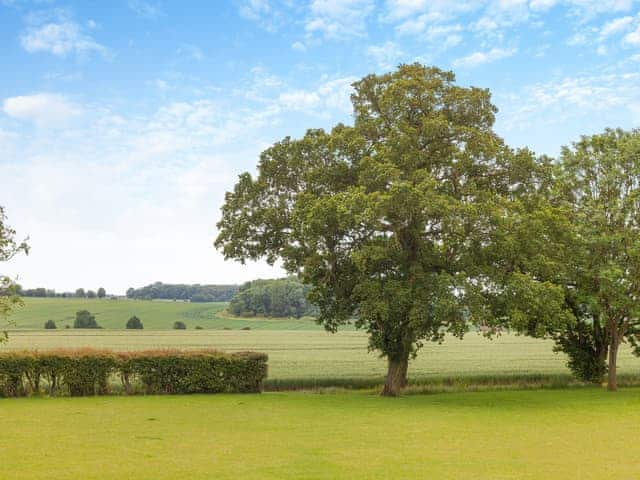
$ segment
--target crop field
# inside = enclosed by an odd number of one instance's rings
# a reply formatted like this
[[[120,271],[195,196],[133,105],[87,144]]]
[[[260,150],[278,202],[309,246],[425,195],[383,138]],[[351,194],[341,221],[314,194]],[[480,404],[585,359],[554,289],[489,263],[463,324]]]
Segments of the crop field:
[[[367,334],[348,327],[336,334],[327,333],[310,319],[268,319],[262,318],[242,319],[229,316],[224,311],[227,303],[191,303],[166,301],[27,298],[25,306],[17,310],[15,315],[16,329],[10,332],[10,341],[0,349],[34,349],[88,347],[122,350],[160,348],[191,348],[212,347],[226,351],[256,350],[269,354],[269,376],[266,388],[284,389],[323,386],[367,387],[381,384],[386,370],[385,361],[374,352],[367,351]],[[409,377],[411,382],[420,384],[445,378],[474,379],[486,382],[541,376],[559,376],[566,382],[570,377],[564,354],[554,354],[552,342],[508,334],[490,340],[471,331],[463,340],[448,337],[442,345],[428,343],[410,364]],[[59,328],[72,324],[76,310],[89,309],[104,329],[82,330]],[[623,345],[620,353],[619,372],[624,375],[640,378],[640,361]],[[123,330],[126,319],[135,314],[141,318],[145,326],[145,330]],[[42,326],[47,319],[54,319],[59,326],[58,330],[43,330]],[[171,330],[175,320],[183,320],[189,330]],[[194,330],[196,325],[202,326],[203,330]]]
[[[72,330],[44,331],[11,331],[9,342],[0,349],[76,347],[84,346],[122,350],[170,347],[187,348],[212,347],[227,351],[254,350],[269,354],[269,383],[320,385],[376,384],[381,382],[387,365],[376,353],[367,351],[366,333],[350,331],[332,334],[321,331],[286,331],[262,330],[144,331]],[[565,357],[552,351],[552,342],[506,334],[491,341],[475,333],[469,333],[463,341],[450,337],[442,344],[427,344],[410,364],[409,376],[411,381],[447,376],[458,377],[540,375],[568,375]],[[625,348],[620,353],[620,373],[640,375],[640,361]]]
[[[0,478],[13,480],[137,479],[169,480],[230,479],[406,479],[410,478],[469,479],[631,479],[640,477],[640,389],[624,389],[615,394],[596,389],[453,393],[385,398],[362,392],[327,395],[298,393],[267,393],[260,395],[163,396],[0,400]]]

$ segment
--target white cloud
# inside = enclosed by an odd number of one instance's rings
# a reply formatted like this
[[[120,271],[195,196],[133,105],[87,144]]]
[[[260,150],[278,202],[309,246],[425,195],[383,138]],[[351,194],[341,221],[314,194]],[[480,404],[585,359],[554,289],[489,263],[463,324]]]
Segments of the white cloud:
[[[307,48],[304,43],[303,43],[299,41],[295,41],[291,46],[291,48],[295,51],[303,53],[307,51]]]
[[[46,52],[63,57],[71,53],[82,54],[94,52],[100,53],[104,55],[108,53],[107,48],[97,42],[90,36],[84,33],[82,28],[76,23],[68,19],[61,19],[58,21],[53,21],[27,27],[27,31],[20,37],[21,46],[29,53]]]
[[[148,19],[156,19],[165,16],[165,14],[161,7],[157,4],[141,0],[129,0],[128,5],[131,10],[139,16]]]
[[[241,3],[239,7],[239,13],[244,17],[251,20],[258,20],[264,15],[270,12],[271,8],[270,4],[268,0],[246,0]]]
[[[312,0],[310,7],[310,13],[305,25],[305,30],[311,35],[318,33],[326,38],[336,39],[363,36],[366,34],[366,26],[367,18],[373,10],[374,5],[372,0]]]
[[[632,72],[563,77],[557,80],[526,86],[519,94],[510,95],[504,102],[503,110],[510,128],[525,128],[533,124],[546,122],[556,124],[562,124],[572,118],[589,119],[588,113],[597,112],[611,114],[619,120],[622,114],[633,105],[640,105],[640,91],[637,87],[640,77],[640,73]]]
[[[381,69],[390,69],[396,65],[404,54],[398,45],[394,42],[388,41],[381,45],[372,45],[367,48],[367,55],[373,59]]]
[[[532,0],[529,2],[529,6],[532,11],[540,11],[544,12],[555,6],[558,2],[558,0]]]
[[[640,25],[638,25],[636,29],[632,32],[628,33],[624,38],[624,42],[627,44],[634,46],[640,46]]]
[[[582,45],[586,44],[588,40],[587,35],[583,32],[577,32],[569,38],[566,42],[567,45],[572,46]]]
[[[633,22],[634,18],[630,16],[626,16],[619,18],[615,19],[608,22],[601,28],[600,35],[603,38],[610,37],[608,36],[614,35],[626,30]]]
[[[315,92],[309,92],[301,90],[296,90],[288,92],[284,92],[280,94],[279,99],[284,108],[291,110],[301,110],[305,111],[315,109],[321,102],[319,95]]]
[[[350,96],[353,91],[352,83],[357,79],[354,77],[344,77],[330,80],[324,78],[315,89],[309,90],[296,89],[282,92],[278,98],[278,105],[282,108],[282,112],[289,111],[300,111],[312,116],[329,117],[331,112],[342,114],[351,113],[352,107],[350,100]]]
[[[518,50],[514,48],[503,49],[501,48],[494,48],[485,52],[475,52],[465,57],[460,58],[454,61],[453,65],[457,67],[470,68],[489,63],[514,55]]]
[[[18,96],[5,99],[3,103],[3,112],[9,116],[17,119],[30,121],[40,127],[63,127],[68,121],[82,113],[82,109],[77,105],[69,101],[61,95],[45,93],[39,93],[31,95]]]
[[[256,23],[267,31],[272,33],[278,30],[282,24],[291,19],[291,15],[283,13],[280,8],[275,5],[269,0],[240,0],[238,8],[239,15],[244,18],[252,21]],[[284,8],[292,6],[285,3]]]

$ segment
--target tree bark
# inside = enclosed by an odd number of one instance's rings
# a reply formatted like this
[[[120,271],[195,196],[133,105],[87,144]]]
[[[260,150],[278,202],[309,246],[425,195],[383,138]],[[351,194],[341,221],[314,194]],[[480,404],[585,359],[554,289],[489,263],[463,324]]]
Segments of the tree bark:
[[[615,332],[611,332],[611,341],[609,349],[608,374],[608,382],[607,389],[610,391],[617,391],[617,360],[618,348],[620,343],[618,333],[614,331]]]
[[[406,387],[407,381],[408,357],[400,359],[388,359],[388,371],[383,390],[381,394],[383,396],[398,396],[401,392],[402,388]]]

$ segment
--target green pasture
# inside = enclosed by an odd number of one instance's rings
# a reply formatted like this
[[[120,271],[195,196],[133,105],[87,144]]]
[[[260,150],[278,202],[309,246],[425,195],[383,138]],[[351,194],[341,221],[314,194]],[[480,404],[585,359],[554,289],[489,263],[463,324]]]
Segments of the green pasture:
[[[140,300],[122,299],[34,298],[24,298],[25,305],[15,310],[11,318],[18,329],[42,329],[46,321],[50,319],[56,322],[58,329],[64,329],[66,325],[73,327],[76,311],[87,310],[94,314],[99,325],[106,329],[124,329],[126,322],[131,316],[137,315],[142,321],[146,330],[171,330],[175,321],[183,321],[189,330],[199,326],[205,329],[238,329],[246,327],[253,329],[297,330],[301,329],[318,330],[322,328],[309,319],[266,319],[262,318],[240,319],[229,316],[224,312],[227,302],[195,303],[179,301]]]
[[[139,480],[258,479],[445,479],[476,480],[631,479],[640,477],[640,389],[624,389],[614,394],[598,389],[455,393],[384,398],[365,392],[331,394],[271,393],[256,395],[164,396],[69,398],[39,398],[0,400],[0,478],[17,480],[135,479]]]

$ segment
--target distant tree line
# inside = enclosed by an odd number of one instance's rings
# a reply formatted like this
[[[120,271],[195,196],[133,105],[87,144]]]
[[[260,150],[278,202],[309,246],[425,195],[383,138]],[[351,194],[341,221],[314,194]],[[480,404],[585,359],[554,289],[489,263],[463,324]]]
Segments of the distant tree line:
[[[309,288],[294,277],[272,280],[256,280],[243,284],[231,301],[228,309],[233,315],[244,316],[293,317],[298,318],[317,314],[317,309],[307,301],[306,297]]]
[[[192,285],[184,284],[165,284],[161,282],[157,282],[141,288],[129,288],[126,293],[127,298],[138,299],[156,299],[181,300],[195,302],[215,302],[230,301],[239,288],[237,285],[204,285],[196,284]]]
[[[17,284],[15,287],[15,293],[23,297],[57,298],[104,298],[107,294],[105,289],[101,287],[96,290],[86,290],[83,288],[79,288],[74,292],[57,292],[53,289],[49,289],[42,287],[28,289],[24,289],[21,285]]]

